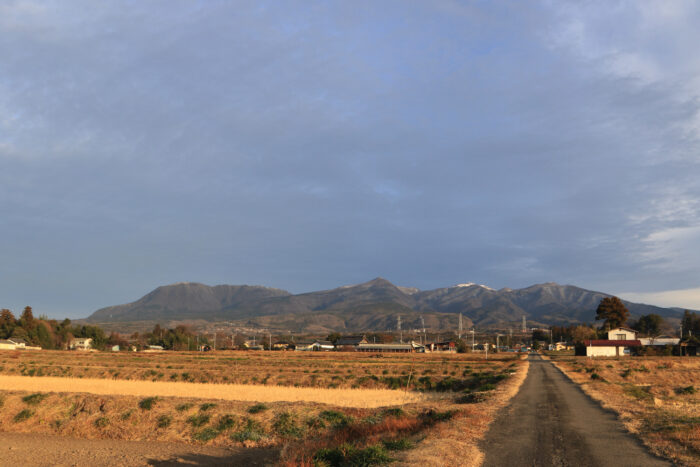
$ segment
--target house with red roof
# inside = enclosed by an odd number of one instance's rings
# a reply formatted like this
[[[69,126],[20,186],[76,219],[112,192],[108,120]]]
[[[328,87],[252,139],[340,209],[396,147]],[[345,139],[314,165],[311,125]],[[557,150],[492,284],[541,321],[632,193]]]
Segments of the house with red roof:
[[[586,348],[586,356],[593,357],[611,357],[630,356],[632,347],[641,347],[641,342],[636,338],[637,332],[629,328],[619,327],[608,331],[608,339],[601,339],[584,341]]]

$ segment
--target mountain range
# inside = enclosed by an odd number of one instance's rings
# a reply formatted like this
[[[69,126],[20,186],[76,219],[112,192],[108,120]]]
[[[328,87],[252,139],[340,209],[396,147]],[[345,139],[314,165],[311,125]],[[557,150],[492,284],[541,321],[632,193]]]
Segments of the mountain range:
[[[382,277],[365,283],[316,292],[292,294],[284,290],[260,286],[238,285],[208,286],[200,283],[186,282],[159,287],[138,300],[131,303],[101,308],[85,320],[92,323],[120,323],[146,321],[168,322],[193,320],[226,321],[242,326],[267,328],[279,331],[308,332],[346,332],[395,329],[400,315],[404,329],[420,329],[423,324],[431,330],[454,329],[462,312],[464,329],[472,326],[492,328],[519,327],[524,315],[529,326],[561,325],[593,321],[600,300],[611,295],[574,286],[551,283],[539,284],[520,289],[505,288],[496,290],[483,285],[470,283],[424,291],[414,288],[396,286]],[[646,314],[655,313],[674,323],[683,314],[679,309],[665,308],[624,301],[633,319]]]

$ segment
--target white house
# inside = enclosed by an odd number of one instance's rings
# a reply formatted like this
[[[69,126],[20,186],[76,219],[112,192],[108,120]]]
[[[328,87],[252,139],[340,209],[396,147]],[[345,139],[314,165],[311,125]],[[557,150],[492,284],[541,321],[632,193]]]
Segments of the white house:
[[[75,338],[70,341],[69,348],[72,350],[80,350],[84,351],[92,349],[92,345],[93,339],[91,338]]]
[[[636,331],[628,328],[619,327],[608,331],[608,339],[590,340],[584,341],[586,348],[586,356],[592,357],[599,356],[610,357],[629,356],[631,353],[631,348],[641,346],[641,342],[636,339]]]
[[[6,340],[2,339],[1,341],[0,339],[0,350],[15,350],[16,348],[16,344],[10,340]]]

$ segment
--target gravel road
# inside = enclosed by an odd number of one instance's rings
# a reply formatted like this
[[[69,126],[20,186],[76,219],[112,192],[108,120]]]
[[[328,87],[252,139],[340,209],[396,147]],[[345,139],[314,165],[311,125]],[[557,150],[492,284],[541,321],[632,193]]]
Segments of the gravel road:
[[[252,448],[235,450],[203,446],[196,446],[174,443],[131,441],[77,439],[51,435],[19,433],[0,433],[0,465],[35,467],[62,466],[103,466],[126,467],[149,466],[259,466],[274,465],[277,455],[276,451],[271,449]]]
[[[608,466],[623,467],[670,466],[671,464],[652,456],[637,439],[628,433],[613,413],[603,409],[548,361],[542,359],[537,355],[531,355],[529,372],[519,392],[508,406],[498,416],[488,433],[482,445],[485,456],[484,467],[521,466]]]

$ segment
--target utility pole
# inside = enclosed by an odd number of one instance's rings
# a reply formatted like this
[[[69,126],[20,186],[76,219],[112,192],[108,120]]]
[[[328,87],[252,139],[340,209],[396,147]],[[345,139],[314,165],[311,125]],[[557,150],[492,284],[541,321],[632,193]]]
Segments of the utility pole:
[[[509,340],[508,345],[511,349],[512,347],[512,336],[513,332],[512,328],[509,328]]]
[[[400,335],[400,343],[403,343],[402,338],[401,321],[401,317],[399,314],[397,324],[397,330],[399,331]]]
[[[423,340],[422,344],[425,345],[427,344],[427,337],[426,332],[425,323],[423,315],[421,315],[421,319],[423,332]]]
[[[527,332],[526,320],[526,316],[524,314],[522,317],[522,331],[523,333]]]
[[[216,350],[216,339],[217,335],[216,334],[216,330],[214,333],[214,343],[213,350]]]
[[[474,328],[470,331],[472,335],[472,352],[476,351],[475,350],[475,332]]]
[[[272,348],[271,335],[271,332],[269,332],[269,349],[271,352]]]
[[[459,328],[458,339],[461,340],[462,332],[462,327],[463,323],[462,322],[462,313],[460,313],[459,316]]]

